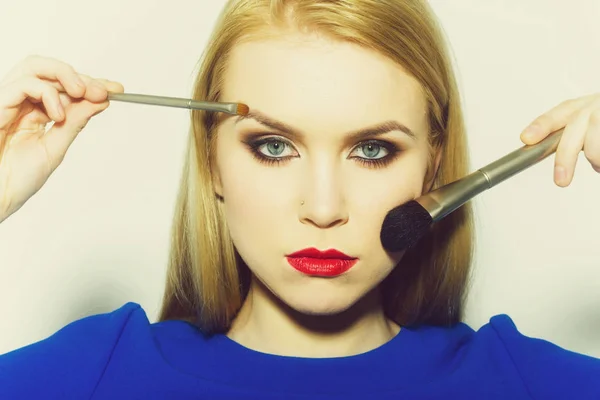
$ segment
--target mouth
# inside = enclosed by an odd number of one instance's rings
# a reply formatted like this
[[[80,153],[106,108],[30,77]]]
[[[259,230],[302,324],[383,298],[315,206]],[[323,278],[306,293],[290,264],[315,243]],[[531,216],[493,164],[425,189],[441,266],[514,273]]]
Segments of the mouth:
[[[321,251],[315,248],[308,248],[293,253],[286,256],[288,263],[297,270],[307,275],[314,276],[332,277],[340,275],[347,271],[355,265],[359,258],[349,256],[335,249],[329,249],[325,251]]]

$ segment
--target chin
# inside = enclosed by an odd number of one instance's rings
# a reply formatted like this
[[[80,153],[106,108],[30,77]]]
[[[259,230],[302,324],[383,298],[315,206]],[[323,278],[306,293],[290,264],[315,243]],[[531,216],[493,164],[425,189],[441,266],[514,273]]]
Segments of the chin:
[[[300,313],[308,315],[333,315],[341,313],[349,309],[360,299],[361,295],[357,293],[353,295],[347,292],[341,293],[335,290],[329,291],[314,291],[302,290],[298,292],[287,291],[285,296],[277,296],[291,308]]]

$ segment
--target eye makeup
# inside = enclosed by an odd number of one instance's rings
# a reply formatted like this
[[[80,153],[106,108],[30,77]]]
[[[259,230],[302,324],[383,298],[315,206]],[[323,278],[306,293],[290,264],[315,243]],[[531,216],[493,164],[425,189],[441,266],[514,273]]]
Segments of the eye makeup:
[[[279,136],[260,134],[252,134],[244,137],[243,142],[250,151],[253,157],[262,164],[273,166],[274,165],[279,165],[299,156],[296,150],[294,155],[280,156],[287,149],[293,149],[292,144],[288,141]],[[277,153],[278,151],[282,152],[278,154],[272,154],[273,152]]]
[[[243,134],[242,141],[256,160],[262,164],[273,166],[280,165],[300,156],[298,152],[289,140],[279,135],[263,132]],[[374,139],[370,139],[358,143],[354,146],[348,158],[356,161],[362,166],[369,168],[383,168],[396,159],[402,150],[398,145],[386,140]]]
[[[396,159],[401,150],[396,144],[388,141],[377,139],[378,140],[372,139],[358,143],[353,149],[353,154],[356,150],[360,150],[367,157],[355,156],[350,157],[360,163],[364,166],[370,168],[383,168]],[[380,156],[382,150],[385,154]]]

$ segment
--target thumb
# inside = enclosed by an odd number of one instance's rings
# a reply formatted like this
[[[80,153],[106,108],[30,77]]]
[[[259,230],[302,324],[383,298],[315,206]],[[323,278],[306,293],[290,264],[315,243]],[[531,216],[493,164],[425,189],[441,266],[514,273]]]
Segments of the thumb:
[[[78,135],[85,127],[91,118],[105,110],[109,105],[108,101],[101,103],[94,103],[87,101],[80,101],[82,102],[72,104],[64,120],[59,123],[55,123],[51,129],[42,137],[51,163],[51,170],[54,171],[62,161],[68,149]]]

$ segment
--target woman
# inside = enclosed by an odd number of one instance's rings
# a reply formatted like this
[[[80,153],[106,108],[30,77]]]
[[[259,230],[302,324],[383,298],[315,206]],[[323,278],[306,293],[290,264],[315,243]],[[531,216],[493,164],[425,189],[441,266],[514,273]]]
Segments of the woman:
[[[232,0],[227,3],[207,50],[195,87],[194,99],[248,103],[251,113],[243,118],[193,111],[192,127],[175,220],[167,285],[159,322],[151,325],[139,305],[130,302],[114,312],[77,320],[48,339],[0,357],[0,398],[392,398],[597,398],[600,394],[600,360],[564,350],[550,343],[521,335],[507,315],[496,316],[476,333],[460,321],[472,247],[471,208],[464,206],[440,222],[413,250],[387,254],[378,240],[384,215],[392,208],[468,173],[463,117],[454,77],[441,32],[425,1],[332,1]],[[121,84],[80,75],[68,65],[52,59],[33,57],[16,67],[0,88],[0,130],[3,143],[0,163],[1,221],[17,210],[43,185],[85,123],[108,106],[107,91],[123,91]],[[522,135],[523,142],[533,144],[559,128],[567,127],[556,156],[556,183],[566,187],[572,178],[576,157],[582,148],[594,168],[600,168],[600,95],[568,101],[538,118]],[[42,137],[44,124],[57,121],[48,134]]]

